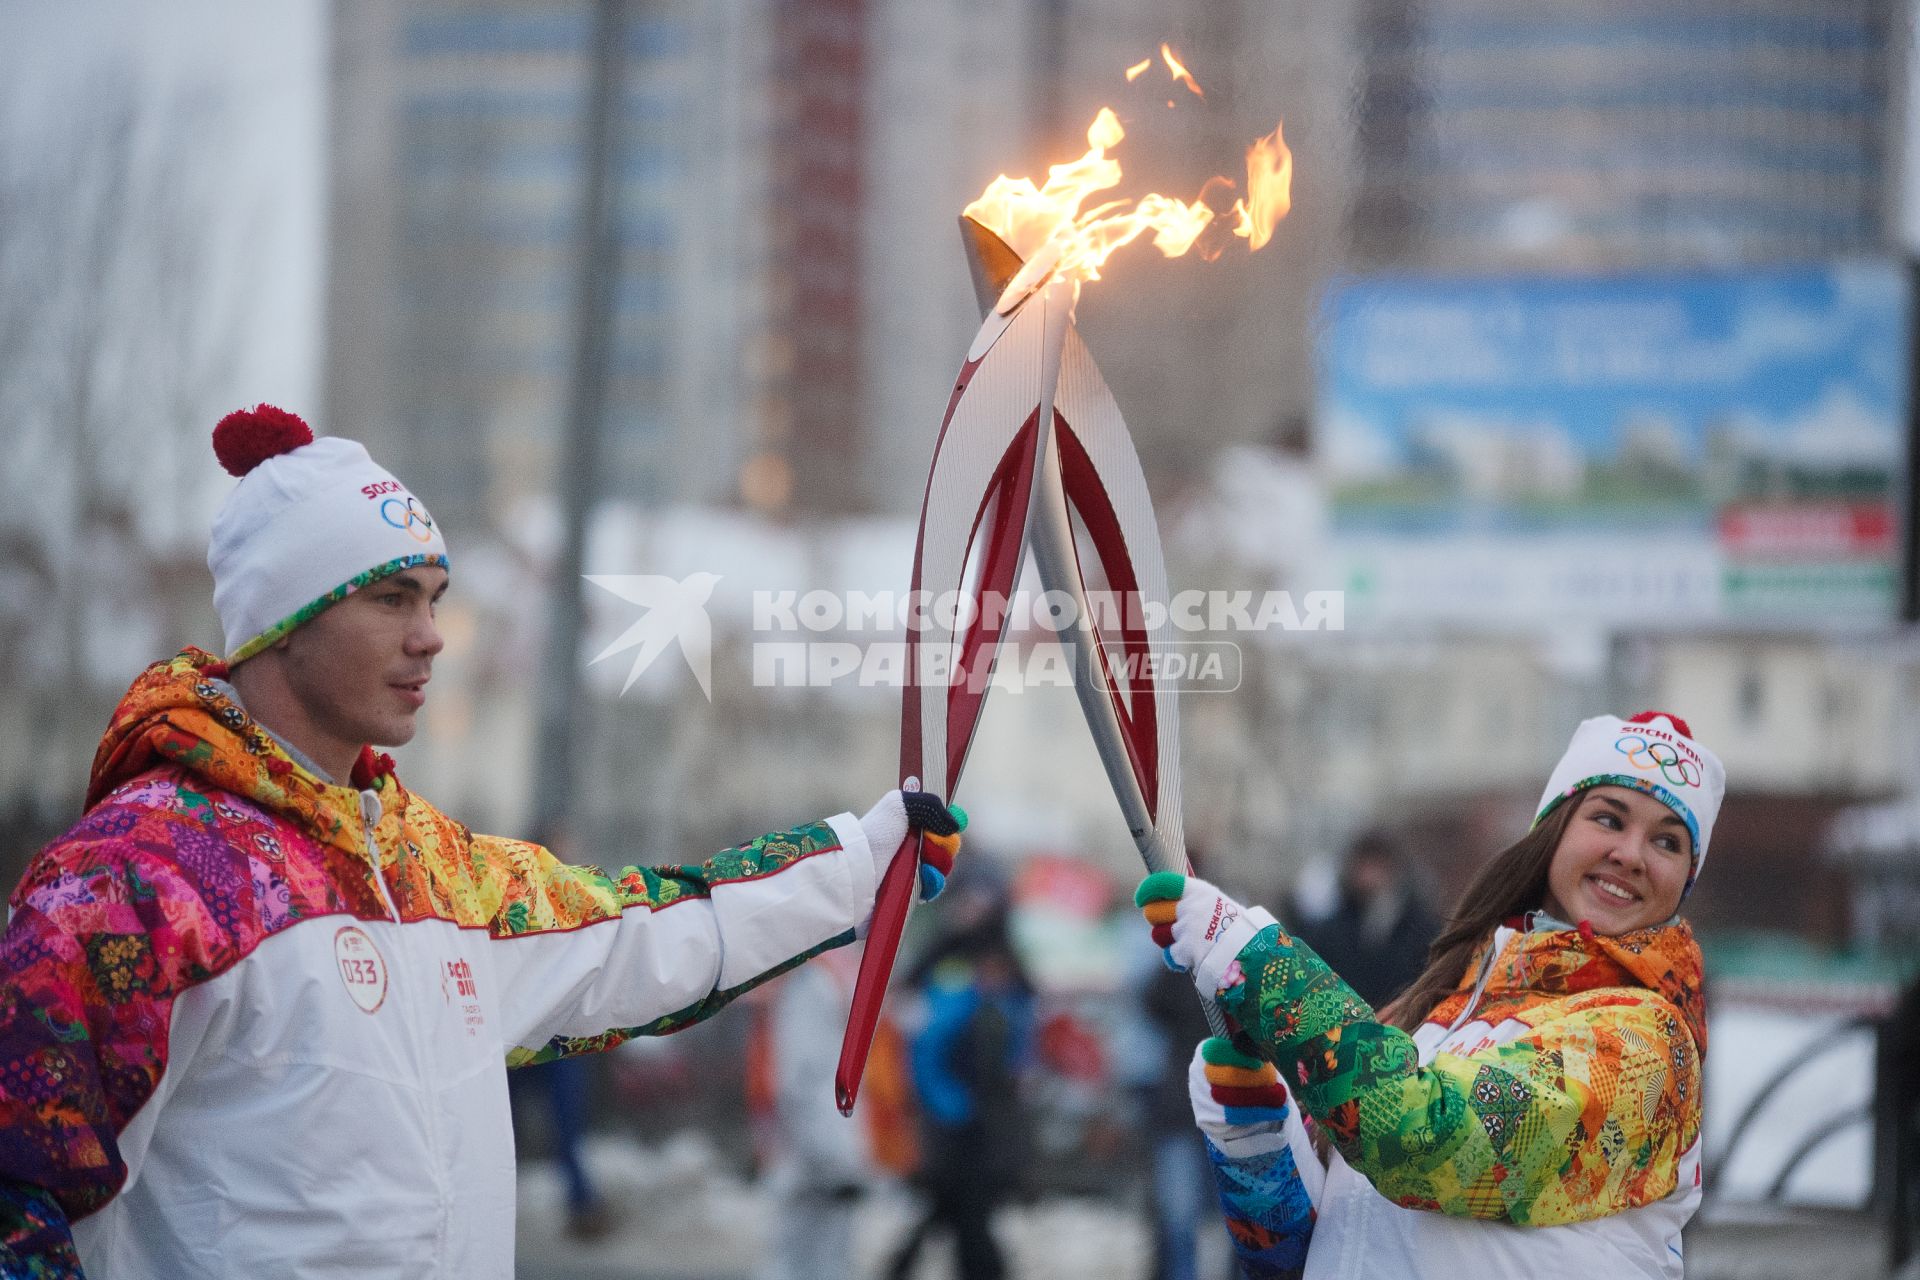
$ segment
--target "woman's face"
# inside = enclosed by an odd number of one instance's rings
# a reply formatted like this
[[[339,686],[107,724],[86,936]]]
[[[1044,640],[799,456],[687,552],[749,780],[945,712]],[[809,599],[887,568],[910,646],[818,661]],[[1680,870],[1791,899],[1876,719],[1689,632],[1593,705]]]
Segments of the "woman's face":
[[[1549,869],[1547,911],[1566,922],[1588,921],[1598,934],[1615,935],[1662,923],[1677,912],[1691,864],[1691,839],[1683,819],[1650,795],[1624,787],[1598,786],[1581,793],[1576,810],[1560,840]]]

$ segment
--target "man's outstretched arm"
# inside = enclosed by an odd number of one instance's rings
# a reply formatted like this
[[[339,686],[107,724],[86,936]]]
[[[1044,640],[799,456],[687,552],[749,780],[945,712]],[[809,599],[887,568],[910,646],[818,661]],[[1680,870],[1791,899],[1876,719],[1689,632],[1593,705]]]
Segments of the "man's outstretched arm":
[[[960,819],[933,797],[902,798],[896,791],[858,820],[849,813],[749,841],[694,865],[627,868],[616,876],[560,863],[546,850],[525,843],[475,838],[476,857],[512,858],[508,896],[494,915],[495,959],[503,970],[508,1039],[514,1064],[605,1048],[635,1035],[670,1033],[709,1016],[752,987],[818,953],[853,940],[869,920],[880,873],[910,829],[926,832],[922,890],[937,892],[959,843]]]

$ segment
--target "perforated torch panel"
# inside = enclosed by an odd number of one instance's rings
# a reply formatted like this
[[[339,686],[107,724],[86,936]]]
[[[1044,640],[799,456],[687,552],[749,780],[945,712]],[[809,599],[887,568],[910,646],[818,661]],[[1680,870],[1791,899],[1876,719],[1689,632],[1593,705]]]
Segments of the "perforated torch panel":
[[[990,313],[968,358],[978,362],[950,410],[933,461],[923,512],[914,584],[933,598],[961,587],[979,516],[994,476],[1026,425],[1048,420],[1070,299],[1050,289],[1036,293],[1009,318]],[[935,678],[910,687],[906,696],[917,701],[920,723],[920,775],[927,789],[950,795],[952,780],[946,775],[950,735],[970,736],[977,714],[978,700],[969,702],[972,711],[949,718],[950,685]],[[929,610],[926,628],[908,639],[922,646],[943,646],[953,655],[956,633]],[[1026,471],[1018,491],[1028,496],[1042,432],[1030,431],[1013,466]],[[1024,531],[1027,511],[1024,501],[1019,510],[1004,513]],[[987,585],[1010,592],[1012,581]],[[990,531],[982,524],[977,537],[986,538]],[[1011,570],[1016,577],[1020,565],[1016,557]]]

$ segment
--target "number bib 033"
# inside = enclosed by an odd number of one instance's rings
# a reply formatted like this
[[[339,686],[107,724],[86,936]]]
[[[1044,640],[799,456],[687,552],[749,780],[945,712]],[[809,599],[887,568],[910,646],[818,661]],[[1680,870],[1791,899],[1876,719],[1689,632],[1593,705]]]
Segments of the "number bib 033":
[[[348,994],[359,1008],[368,1013],[374,1013],[380,1008],[387,994],[389,979],[387,966],[380,952],[366,932],[355,926],[344,926],[335,933],[334,948],[337,967]]]

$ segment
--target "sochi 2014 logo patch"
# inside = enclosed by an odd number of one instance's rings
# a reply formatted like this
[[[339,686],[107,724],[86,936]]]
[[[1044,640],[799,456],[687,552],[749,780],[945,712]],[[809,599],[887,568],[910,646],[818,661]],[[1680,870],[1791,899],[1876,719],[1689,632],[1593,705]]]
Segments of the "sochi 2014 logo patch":
[[[367,933],[356,926],[345,926],[336,931],[334,947],[338,970],[348,993],[358,1007],[368,1013],[374,1013],[381,1007],[388,992],[389,980],[388,969],[383,957]]]
[[[367,499],[378,503],[378,514],[387,524],[406,533],[415,540],[422,543],[432,542],[434,535],[434,523],[424,508],[395,480],[386,480],[362,486],[360,491]]]
[[[1615,750],[1622,754],[1633,767],[1642,771],[1657,770],[1668,785],[1699,788],[1703,781],[1703,770],[1697,755],[1689,749],[1683,754],[1682,745],[1659,740],[1643,733],[1630,732],[1621,734],[1615,744]]]

